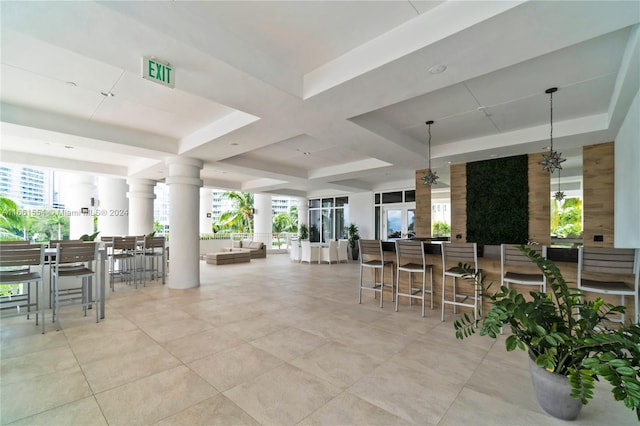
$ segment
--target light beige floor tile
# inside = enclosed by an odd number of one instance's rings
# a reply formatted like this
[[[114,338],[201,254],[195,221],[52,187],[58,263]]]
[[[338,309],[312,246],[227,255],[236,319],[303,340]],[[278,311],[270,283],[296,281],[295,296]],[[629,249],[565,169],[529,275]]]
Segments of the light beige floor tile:
[[[180,361],[163,348],[157,344],[151,344],[132,351],[128,351],[82,365],[82,368],[91,387],[94,393],[98,393],[136,380],[181,365]]]
[[[521,368],[512,367],[511,365],[498,363],[490,360],[485,360],[481,364],[475,371],[468,381],[465,387],[495,397],[500,398],[504,401],[521,407],[531,411],[542,412],[542,409],[538,406],[529,371],[528,364],[525,362]]]
[[[286,324],[281,323],[261,315],[260,316],[228,324],[220,327],[220,329],[247,341],[254,340],[280,330],[286,327]]]
[[[3,357],[1,361],[0,375],[2,378],[3,385],[43,375],[59,372],[73,368],[78,366],[75,356],[68,347],[56,347],[51,349],[27,354],[22,356],[7,358]]]
[[[250,344],[256,347],[272,354],[286,361],[291,360],[311,351],[327,342],[327,340],[319,336],[291,327],[273,333],[258,339],[251,341]]]
[[[25,418],[11,424],[11,426],[42,426],[69,425],[106,426],[107,423],[94,397],[91,396],[44,412],[30,417]]]
[[[187,365],[194,371],[206,380],[218,390],[223,391],[242,383],[279,365],[284,361],[266,352],[256,348],[248,344],[244,344],[233,348],[193,362]]]
[[[215,395],[217,391],[185,366],[180,366],[95,395],[109,425],[128,425],[153,423],[179,412],[191,406]]]
[[[184,363],[188,363],[196,360],[231,348],[246,343],[241,338],[226,332],[219,328],[216,328],[193,334],[163,344],[165,348]]]
[[[228,390],[224,394],[260,423],[265,424],[290,425],[297,423],[340,393],[340,389],[292,366],[285,364],[254,379]]]
[[[454,400],[461,389],[460,385],[453,384],[440,378],[401,366],[386,363],[351,387],[347,391],[407,421],[417,424],[437,424]]]
[[[147,347],[156,345],[158,344],[145,333],[138,329],[119,332],[104,332],[91,334],[90,337],[73,339],[70,343],[71,348],[81,365],[90,363],[104,359],[143,349]]]
[[[398,365],[402,365],[428,374],[433,374],[438,377],[443,377],[454,383],[465,384],[479,366],[486,354],[486,351],[473,346],[460,346],[445,344],[437,345],[432,345],[422,340],[417,340],[407,345],[406,347],[391,358],[390,362]]]
[[[4,337],[0,345],[0,358],[8,358],[25,355],[43,350],[48,350],[67,345],[67,340],[64,333],[46,332],[43,336],[38,330],[33,333],[28,335],[7,337],[5,341]],[[5,330],[10,330],[14,327],[6,326]],[[0,322],[0,330],[4,326]]]
[[[51,374],[43,375],[8,384],[2,383],[0,405],[0,416],[3,424],[39,413],[90,396],[91,390],[78,366],[69,369]]]
[[[229,425],[240,426],[256,426],[260,424],[255,420],[222,394],[219,394],[192,406],[172,416],[165,418],[156,425],[161,426],[225,426]]]
[[[375,357],[369,354],[361,352],[339,343],[335,342],[330,342],[291,361],[291,364],[328,382],[338,387],[345,388],[349,386],[358,380],[364,375],[374,370],[381,362]]]
[[[361,327],[355,330],[349,330],[342,335],[338,335],[333,339],[359,351],[364,352],[376,357],[382,361],[387,360],[407,346],[410,342],[415,341],[413,337],[403,335],[390,332],[373,327]]]
[[[140,328],[153,339],[160,343],[164,343],[193,334],[213,328],[212,325],[207,322],[195,318],[189,317],[190,318],[173,321],[168,321],[153,323],[149,322],[140,325]]]
[[[556,419],[543,413],[528,410],[517,405],[512,405],[499,398],[492,397],[483,393],[477,392],[471,389],[463,389],[463,390],[444,416],[439,424],[443,426],[453,426],[469,424],[482,424],[500,426],[507,426],[518,425],[527,426],[566,425],[568,422]]]
[[[340,425],[364,425],[375,426],[410,425],[412,424],[349,393],[346,392],[339,395],[328,403],[297,424],[303,426]]]

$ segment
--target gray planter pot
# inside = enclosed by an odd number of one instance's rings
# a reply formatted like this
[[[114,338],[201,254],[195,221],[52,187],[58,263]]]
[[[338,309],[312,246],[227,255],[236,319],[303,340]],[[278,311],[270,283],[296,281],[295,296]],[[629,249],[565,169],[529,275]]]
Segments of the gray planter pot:
[[[530,370],[533,384],[539,404],[546,412],[554,417],[564,420],[575,420],[578,416],[582,407],[581,401],[570,396],[571,391],[571,387],[566,376],[547,371],[546,369],[536,365],[534,360],[529,357]]]

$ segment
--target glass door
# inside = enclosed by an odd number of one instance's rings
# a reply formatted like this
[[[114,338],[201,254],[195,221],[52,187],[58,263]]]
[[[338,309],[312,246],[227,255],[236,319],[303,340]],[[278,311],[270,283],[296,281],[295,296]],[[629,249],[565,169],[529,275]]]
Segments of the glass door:
[[[391,241],[398,239],[404,239],[415,236],[415,203],[408,203],[404,204],[395,204],[392,206],[383,206],[383,219],[382,223],[383,227],[383,236],[384,240]]]

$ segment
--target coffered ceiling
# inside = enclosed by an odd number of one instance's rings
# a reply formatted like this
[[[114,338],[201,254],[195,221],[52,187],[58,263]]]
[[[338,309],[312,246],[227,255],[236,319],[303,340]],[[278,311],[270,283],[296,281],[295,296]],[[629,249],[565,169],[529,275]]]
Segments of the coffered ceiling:
[[[205,163],[201,175],[208,187],[309,196],[412,186],[415,170],[427,167],[426,120],[432,120],[432,162],[446,188],[449,164],[543,151],[549,143],[549,99],[544,90],[555,85],[560,89],[554,96],[554,146],[570,159],[562,176],[581,173],[579,156],[583,145],[613,140],[640,85],[639,1],[497,1],[279,1],[66,2],[1,2],[1,161],[119,176],[143,177],[161,181],[167,177],[166,157],[180,155],[201,159]],[[141,78],[142,56],[152,56],[170,62],[175,80],[175,89]]]

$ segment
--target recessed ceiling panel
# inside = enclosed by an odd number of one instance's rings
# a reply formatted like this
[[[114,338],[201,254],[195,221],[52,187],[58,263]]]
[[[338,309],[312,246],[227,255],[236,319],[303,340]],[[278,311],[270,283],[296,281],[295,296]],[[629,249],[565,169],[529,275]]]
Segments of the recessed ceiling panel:
[[[480,77],[469,80],[466,84],[481,104],[485,106],[492,106],[542,93],[548,88],[568,86],[594,78],[616,72],[619,68],[629,35],[629,29],[627,28],[539,57]]]
[[[590,116],[607,112],[616,78],[615,73],[599,78],[590,80],[561,89],[553,95],[554,120],[556,124],[560,121],[573,119],[584,116]],[[504,132],[521,129],[550,122],[550,98],[545,92],[537,95],[493,107],[487,109],[493,122]]]
[[[86,118],[90,117],[103,98],[100,94],[84,88],[68,84],[45,76],[2,64],[1,68],[2,82],[0,91],[2,102],[70,115]]]
[[[223,28],[234,36],[277,60],[288,64],[302,73],[306,73],[335,58],[417,16],[416,10],[406,1],[302,1],[298,2],[284,1],[241,1],[214,2],[188,2],[189,12],[195,17],[206,18],[209,24]]]
[[[474,111],[469,113],[455,116],[441,120],[433,124],[431,129],[432,141],[432,147],[452,142],[480,137],[498,133],[498,130],[482,111]],[[406,133],[417,140],[423,141],[425,145],[425,158],[427,149],[427,125],[423,125],[404,130]]]

